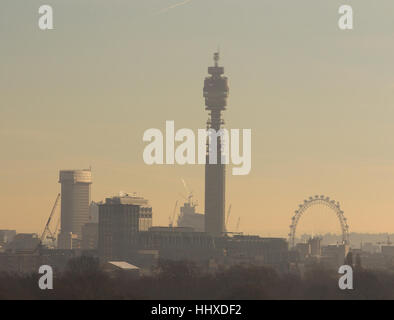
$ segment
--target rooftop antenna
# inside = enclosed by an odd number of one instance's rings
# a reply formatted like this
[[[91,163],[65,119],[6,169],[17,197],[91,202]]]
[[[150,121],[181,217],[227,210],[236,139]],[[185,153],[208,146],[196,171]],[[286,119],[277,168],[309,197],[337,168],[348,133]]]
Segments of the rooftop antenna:
[[[218,47],[218,51],[214,53],[214,57],[215,67],[218,67],[218,63],[220,59],[220,50]]]

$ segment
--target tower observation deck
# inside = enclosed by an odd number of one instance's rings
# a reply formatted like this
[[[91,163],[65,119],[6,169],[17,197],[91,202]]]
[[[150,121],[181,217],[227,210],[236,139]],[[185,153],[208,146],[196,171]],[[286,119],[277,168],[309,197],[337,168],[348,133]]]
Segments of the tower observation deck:
[[[222,143],[227,143],[218,136],[216,136],[216,145],[217,163],[209,163],[209,154],[215,150],[210,150],[210,146],[214,147],[214,143],[209,144],[209,137],[207,141],[207,149],[205,171],[205,231],[213,236],[221,236],[225,231],[225,163],[222,163],[222,152],[223,148]],[[214,53],[214,66],[207,69],[210,76],[206,77],[204,83],[203,95],[205,99],[205,110],[209,110],[209,117],[207,123],[207,130],[212,129],[218,132],[224,124],[222,117],[222,111],[226,110],[227,100],[229,92],[228,81],[227,77],[223,76],[224,72],[224,68],[218,65],[219,59],[219,53]]]

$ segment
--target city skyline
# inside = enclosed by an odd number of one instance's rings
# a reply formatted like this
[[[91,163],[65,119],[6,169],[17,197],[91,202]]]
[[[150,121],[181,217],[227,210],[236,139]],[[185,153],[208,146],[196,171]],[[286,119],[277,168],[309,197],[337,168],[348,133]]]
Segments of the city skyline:
[[[0,6],[0,20],[9,27],[0,29],[0,34],[5,41],[0,82],[2,97],[0,139],[2,143],[0,198],[2,205],[0,223],[3,229],[15,229],[19,232],[41,232],[59,188],[57,181],[59,170],[93,167],[92,200],[99,201],[120,191],[136,192],[150,200],[154,213],[153,225],[166,225],[175,203],[183,189],[181,178],[187,181],[203,209],[204,197],[204,166],[146,166],[142,160],[144,130],[153,127],[163,128],[164,120],[174,119],[177,127],[200,128],[206,121],[201,83],[218,44],[231,87],[226,122],[228,128],[253,128],[253,164],[251,173],[244,177],[227,175],[226,213],[230,203],[233,211],[230,223],[233,229],[239,216],[244,233],[287,237],[293,211],[306,197],[323,194],[339,201],[349,221],[350,232],[392,232],[394,204],[391,194],[394,187],[394,131],[391,122],[394,117],[394,71],[390,64],[394,49],[390,40],[394,23],[390,17],[394,4],[382,0],[383,12],[365,1],[358,4],[356,27],[352,33],[341,33],[336,26],[338,1],[318,1],[312,5],[305,0],[294,4],[251,1],[246,5],[237,1],[192,1],[169,10],[174,1],[123,2],[120,7],[98,0],[94,11],[87,5],[72,1],[73,6],[67,6],[58,1],[52,1],[55,12],[55,30],[43,34],[37,27],[37,0],[27,4],[6,0]],[[335,216],[328,216],[322,223],[332,223],[327,231],[341,232]],[[225,3],[226,15],[220,12]]]

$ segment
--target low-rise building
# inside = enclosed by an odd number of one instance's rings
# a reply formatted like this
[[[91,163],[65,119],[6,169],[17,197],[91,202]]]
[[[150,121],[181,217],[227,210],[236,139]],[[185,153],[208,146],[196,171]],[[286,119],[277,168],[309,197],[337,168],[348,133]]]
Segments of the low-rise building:
[[[98,223],[86,223],[82,228],[82,238],[81,249],[86,250],[92,250],[97,249],[98,245]]]

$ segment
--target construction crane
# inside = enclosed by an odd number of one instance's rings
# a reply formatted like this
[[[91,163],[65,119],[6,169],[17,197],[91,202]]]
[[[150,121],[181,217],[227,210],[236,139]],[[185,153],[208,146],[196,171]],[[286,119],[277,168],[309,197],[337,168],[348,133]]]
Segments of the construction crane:
[[[193,200],[193,191],[190,190],[187,185],[184,179],[182,177],[181,180],[188,195],[187,198],[188,203],[192,206],[197,206],[197,203],[194,203]]]
[[[236,225],[235,232],[239,232],[238,231],[240,223],[240,217],[239,217]]]
[[[232,205],[230,204],[227,214],[226,220],[225,224],[226,228],[227,229],[230,216],[231,212]]]
[[[170,215],[169,221],[170,219],[169,226],[169,227],[173,227],[174,225],[174,223],[176,212],[177,207],[178,203],[178,199],[175,204],[173,212],[172,217]]]
[[[237,223],[234,231],[231,232],[227,231],[223,233],[226,235],[232,235],[230,234],[237,235],[241,235],[244,233],[237,231],[239,230],[240,220],[240,216],[237,221]],[[228,211],[228,215],[230,215],[231,205],[230,206],[230,207]]]
[[[61,196],[60,193],[57,196],[49,217],[46,224],[43,232],[40,238],[40,244],[42,244],[45,239],[48,238],[53,240],[54,241],[56,234],[57,230],[56,230],[53,232],[51,231],[49,227],[52,219],[56,210],[58,204]]]
[[[56,236],[57,234],[59,229],[60,223],[60,215],[59,215],[55,228],[53,232],[51,232],[51,234],[47,236],[47,239],[53,240],[52,241],[55,246]]]

